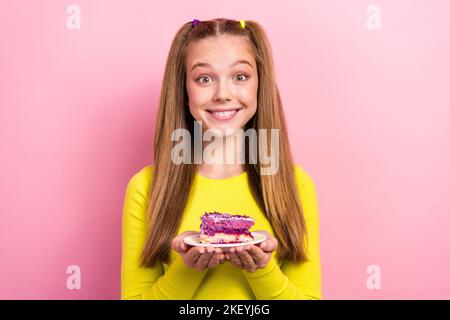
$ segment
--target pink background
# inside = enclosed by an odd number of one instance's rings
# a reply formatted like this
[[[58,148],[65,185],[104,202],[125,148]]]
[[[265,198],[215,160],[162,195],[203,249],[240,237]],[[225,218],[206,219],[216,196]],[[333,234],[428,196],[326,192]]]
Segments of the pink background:
[[[450,195],[450,125],[450,32],[449,3],[445,1],[277,1],[273,3],[257,1],[140,1],[83,0],[65,1],[2,1],[0,12],[0,299],[118,299],[120,294],[121,216],[125,188],[130,176],[151,162],[156,109],[166,57],[175,32],[186,20],[221,17],[258,20],[266,30],[273,46],[277,76],[287,116],[291,143],[296,161],[308,171],[316,183],[321,221],[321,245],[324,299],[450,299]],[[81,7],[81,30],[68,30],[66,9],[71,3]],[[73,263],[81,268],[81,290],[68,290],[66,268]],[[368,30],[366,8],[372,4],[381,7],[381,30]],[[381,270],[381,290],[371,290],[366,286],[368,265],[378,265]]]

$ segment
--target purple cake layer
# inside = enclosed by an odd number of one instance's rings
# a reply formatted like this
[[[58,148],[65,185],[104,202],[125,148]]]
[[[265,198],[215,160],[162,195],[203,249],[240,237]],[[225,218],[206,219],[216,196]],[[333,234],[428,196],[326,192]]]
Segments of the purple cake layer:
[[[243,215],[233,215],[225,213],[213,212],[210,213],[206,212],[201,218],[202,222],[200,228],[200,241],[203,243],[231,243],[246,242],[250,241],[254,238],[249,229],[254,225],[255,221],[253,218]]]
[[[201,218],[202,221],[200,229],[210,232],[237,233],[235,232],[241,233],[249,229],[254,225],[255,221],[254,219],[248,216],[242,215],[233,215],[225,213],[214,212],[210,213],[206,212]]]
[[[215,235],[216,233],[233,234],[237,234],[235,235],[241,234],[245,234],[250,236],[253,237],[250,232],[246,229],[240,229],[242,230],[234,229],[223,229],[217,228],[213,229],[207,228],[201,228],[201,229],[200,233],[205,234],[211,236]]]

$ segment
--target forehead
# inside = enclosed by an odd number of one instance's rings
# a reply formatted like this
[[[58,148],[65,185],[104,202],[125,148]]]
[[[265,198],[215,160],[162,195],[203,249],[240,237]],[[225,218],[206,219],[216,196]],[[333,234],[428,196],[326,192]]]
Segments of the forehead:
[[[186,64],[188,68],[196,63],[203,62],[218,66],[225,65],[229,65],[233,62],[240,59],[245,59],[252,63],[255,67],[255,62],[249,41],[246,37],[240,36],[221,35],[219,36],[210,37],[193,42],[188,45],[186,53]]]

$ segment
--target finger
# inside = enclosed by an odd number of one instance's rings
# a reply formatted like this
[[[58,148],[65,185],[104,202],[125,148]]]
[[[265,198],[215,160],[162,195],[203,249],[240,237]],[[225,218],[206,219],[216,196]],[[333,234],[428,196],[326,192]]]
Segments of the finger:
[[[191,246],[189,246],[186,244],[185,244],[183,239],[181,239],[178,243],[178,252],[183,253],[187,252]]]
[[[265,267],[267,259],[267,255],[263,250],[258,247],[254,245],[253,245],[249,248],[248,252],[252,257],[255,263],[258,268],[262,268]]]
[[[197,232],[193,231],[186,231],[176,236],[172,241],[171,246],[174,251],[181,253],[183,253],[189,250],[192,246],[188,246],[188,245],[184,243],[184,238],[191,235],[197,234]]]
[[[268,244],[266,240],[264,241],[263,242],[259,244],[259,247],[263,250],[267,249],[267,246]]]
[[[243,267],[243,265],[240,259],[237,254],[233,253],[234,254],[230,254],[230,262],[235,266],[240,269],[244,268]]]
[[[278,242],[277,239],[268,232],[264,230],[259,230],[256,232],[265,234],[267,238],[267,239],[260,244],[259,246],[263,251],[267,252],[271,252],[275,251],[278,246]]]
[[[209,247],[204,247],[204,254],[202,254],[196,262],[195,264],[197,270],[201,271],[207,268],[210,260],[214,253],[215,249],[214,247],[208,246]]]
[[[209,246],[207,247],[205,247],[207,253],[211,253],[211,254],[215,253],[216,249],[216,248]]]
[[[230,252],[230,249],[226,247],[222,248],[221,247],[222,253],[226,253]]]
[[[238,247],[237,249],[236,247],[237,254],[239,257],[246,271],[252,272],[256,271],[256,265],[252,257],[245,249]]]
[[[213,254],[213,255],[209,261],[208,266],[209,269],[211,269],[224,262],[221,261],[225,259],[223,254]]]
[[[177,251],[175,252],[179,252],[179,243],[180,239],[178,236],[174,238],[173,239],[171,243],[171,246],[172,250]]]
[[[278,241],[273,236],[270,240],[266,240],[265,243],[266,243],[264,249],[262,249],[266,252],[272,252],[276,250],[278,246]]]
[[[194,235],[199,233],[195,231],[186,231],[178,235],[179,237],[184,238],[188,236]]]
[[[201,256],[202,255],[205,253],[205,248],[203,247],[194,247],[190,249],[189,249],[185,255],[184,258],[185,261],[187,261],[187,265],[190,267],[195,267],[196,263]]]
[[[208,266],[210,260],[213,254],[210,252],[205,252],[205,253],[201,255],[198,259],[195,264],[195,268],[199,271],[201,271],[205,270]]]

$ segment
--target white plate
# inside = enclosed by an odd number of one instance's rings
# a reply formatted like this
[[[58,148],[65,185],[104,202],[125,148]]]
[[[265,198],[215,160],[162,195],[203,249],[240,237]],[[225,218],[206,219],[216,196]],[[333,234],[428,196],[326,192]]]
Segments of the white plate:
[[[191,246],[198,246],[209,247],[207,246],[223,248],[230,247],[244,246],[248,244],[257,244],[262,242],[266,240],[267,238],[265,234],[256,232],[251,232],[252,236],[253,234],[254,239],[253,241],[237,243],[221,244],[205,244],[200,242],[199,239],[198,234],[190,236],[184,238],[184,243],[185,243]]]

